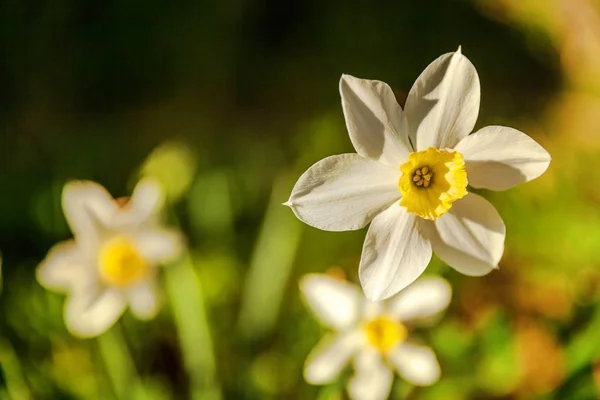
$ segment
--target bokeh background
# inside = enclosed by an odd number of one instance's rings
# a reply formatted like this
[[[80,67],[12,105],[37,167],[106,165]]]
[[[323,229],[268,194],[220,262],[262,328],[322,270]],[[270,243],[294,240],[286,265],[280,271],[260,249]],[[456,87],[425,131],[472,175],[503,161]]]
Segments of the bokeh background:
[[[3,0],[0,4],[0,244],[3,259],[0,302],[0,399],[159,399],[345,399],[344,376],[330,386],[316,387],[304,383],[301,372],[305,357],[324,332],[300,301],[297,282],[304,273],[329,271],[355,281],[364,232],[325,233],[301,224],[282,203],[286,200],[295,181],[306,168],[327,155],[353,151],[344,126],[337,85],[342,72],[391,84],[401,105],[418,74],[437,56],[461,47],[480,73],[483,98],[477,128],[491,124],[509,125],[528,133],[551,152],[554,162],[540,179],[503,193],[482,192],[503,215],[509,233],[500,270],[480,279],[462,276],[435,258],[427,273],[441,274],[454,284],[452,307],[437,326],[418,333],[436,350],[444,373],[441,381],[431,388],[413,388],[397,379],[392,398],[427,399],[595,399],[600,393],[600,0],[468,0],[355,2],[306,0],[146,1]],[[153,322],[138,322],[127,312],[118,324],[99,339],[81,340],[68,335],[62,320],[63,296],[45,291],[35,280],[35,268],[52,245],[71,236],[60,207],[61,187],[70,179],[92,179],[106,186],[114,196],[127,195],[141,174],[158,177],[170,195],[165,217],[188,235],[189,253],[162,275],[163,310]]]

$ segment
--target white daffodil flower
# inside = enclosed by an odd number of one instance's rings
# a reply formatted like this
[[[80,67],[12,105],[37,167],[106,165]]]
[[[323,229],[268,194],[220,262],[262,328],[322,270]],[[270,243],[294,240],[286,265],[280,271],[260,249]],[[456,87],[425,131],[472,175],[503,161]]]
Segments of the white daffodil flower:
[[[309,274],[301,280],[300,287],[305,301],[322,324],[336,331],[324,338],[313,350],[307,359],[304,370],[305,381],[316,385],[325,384],[334,380],[345,366],[353,360],[355,373],[348,386],[350,397],[355,400],[375,400],[388,398],[394,378],[394,370],[405,380],[414,385],[425,386],[435,383],[440,378],[440,368],[434,353],[430,348],[407,340],[410,329],[421,320],[429,318],[446,309],[451,299],[451,287],[443,278],[429,277],[418,280],[391,299],[375,303],[367,300],[356,285],[322,274]]]
[[[182,239],[178,232],[161,227],[158,221],[158,213],[164,200],[161,188],[154,181],[146,179],[139,182],[130,198],[115,199],[98,183],[83,181],[70,182],[65,185],[62,196],[62,208],[75,238],[55,245],[37,269],[37,278],[41,285],[49,289],[68,293],[64,313],[65,323],[70,332],[79,337],[90,337],[102,334],[118,320],[128,304],[136,317],[146,320],[154,317],[158,309],[156,282],[157,266],[177,257],[182,247]]]
[[[538,177],[548,168],[551,158],[546,150],[522,132],[503,126],[487,126],[469,135],[477,119],[480,100],[479,78],[473,65],[459,50],[443,55],[429,65],[419,77],[410,91],[403,112],[389,86],[382,82],[343,75],[340,82],[342,104],[349,136],[357,153],[330,156],[311,166],[299,179],[286,203],[300,220],[316,228],[331,231],[358,230],[371,223],[364,243],[359,269],[360,281],[367,297],[374,301],[392,296],[418,278],[428,265],[433,251],[445,262],[463,274],[475,276],[485,275],[497,267],[504,250],[505,226],[495,208],[481,196],[467,192],[467,185],[494,190],[503,190]]]

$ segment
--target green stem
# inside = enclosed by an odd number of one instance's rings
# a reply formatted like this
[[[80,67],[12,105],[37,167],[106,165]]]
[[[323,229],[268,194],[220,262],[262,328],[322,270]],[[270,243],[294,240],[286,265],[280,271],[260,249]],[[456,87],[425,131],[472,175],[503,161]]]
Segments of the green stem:
[[[124,340],[119,324],[117,323],[108,331],[97,338],[99,352],[104,362],[108,376],[112,386],[116,399],[121,400],[128,400],[132,398],[132,392],[138,392],[143,389],[142,384],[138,375],[128,347]]]
[[[176,325],[186,367],[191,379],[191,389],[192,399],[203,399],[218,400],[222,398],[221,392],[216,377],[216,364],[213,352],[213,344],[204,302],[201,283],[194,268],[190,255],[186,254],[181,264],[167,269],[165,275],[166,285],[170,300],[173,314]]]

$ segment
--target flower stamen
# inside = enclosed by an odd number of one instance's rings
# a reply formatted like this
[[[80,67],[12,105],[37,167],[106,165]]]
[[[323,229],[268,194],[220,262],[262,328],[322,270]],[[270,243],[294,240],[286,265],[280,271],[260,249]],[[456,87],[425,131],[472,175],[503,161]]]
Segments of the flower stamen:
[[[435,220],[447,212],[451,207],[453,202],[463,197],[467,193],[466,188],[468,184],[464,159],[461,153],[451,150],[430,148],[423,151],[411,153],[408,158],[407,162],[400,167],[402,174],[398,185],[402,195],[400,205],[406,207],[407,211],[429,220]]]
[[[417,187],[422,187],[426,188],[430,185],[433,174],[429,169],[429,167],[426,166],[419,168],[415,171],[412,180]]]

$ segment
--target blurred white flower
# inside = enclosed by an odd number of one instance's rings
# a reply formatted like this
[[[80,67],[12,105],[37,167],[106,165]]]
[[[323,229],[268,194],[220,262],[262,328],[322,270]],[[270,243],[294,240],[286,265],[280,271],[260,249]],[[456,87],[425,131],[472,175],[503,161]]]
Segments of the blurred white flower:
[[[391,389],[395,371],[405,380],[415,385],[426,386],[434,383],[440,378],[440,368],[434,353],[430,348],[408,340],[409,329],[421,320],[434,316],[447,308],[451,298],[451,287],[443,278],[431,277],[420,279],[389,300],[374,303],[366,299],[357,285],[322,274],[309,274],[302,278],[300,287],[306,302],[321,323],[335,331],[320,342],[307,358],[304,371],[305,381],[316,385],[330,383],[349,362],[353,361],[355,373],[348,386],[350,397],[355,400],[375,400],[387,398]]]
[[[64,313],[65,323],[70,332],[81,337],[90,337],[102,334],[116,322],[129,304],[134,315],[141,319],[152,319],[158,311],[156,279],[158,265],[176,258],[182,249],[182,238],[178,232],[161,227],[158,220],[158,213],[164,201],[162,190],[155,181],[146,179],[139,182],[130,198],[115,199],[99,184],[86,181],[76,181],[65,184],[62,196],[62,207],[74,238],[54,246],[37,269],[37,278],[41,285],[49,289],[68,293]]]
[[[434,251],[445,262],[463,274],[475,276],[485,275],[498,266],[504,250],[505,226],[495,208],[484,198],[474,193],[467,194],[467,185],[494,190],[503,190],[538,177],[548,168],[551,158],[547,151],[522,132],[503,126],[487,126],[470,135],[478,115],[480,99],[479,78],[473,65],[459,50],[443,55],[429,65],[416,81],[408,95],[404,112],[398,104],[390,87],[382,82],[343,75],[340,81],[340,93],[347,127],[351,141],[357,153],[330,156],[311,166],[298,180],[287,204],[299,219],[316,228],[331,231],[358,230],[371,223],[365,241],[359,268],[360,281],[367,297],[374,301],[392,296],[424,273]]]

